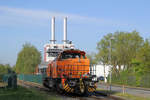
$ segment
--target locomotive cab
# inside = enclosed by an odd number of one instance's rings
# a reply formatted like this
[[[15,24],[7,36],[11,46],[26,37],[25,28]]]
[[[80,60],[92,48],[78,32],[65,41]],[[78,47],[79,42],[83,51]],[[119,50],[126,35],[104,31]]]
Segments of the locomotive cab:
[[[64,51],[59,55],[57,59],[58,73],[62,75],[67,77],[68,78],[76,78],[87,77],[85,76],[89,75],[90,67],[90,62],[85,55],[85,52],[84,51],[76,50],[68,50]]]

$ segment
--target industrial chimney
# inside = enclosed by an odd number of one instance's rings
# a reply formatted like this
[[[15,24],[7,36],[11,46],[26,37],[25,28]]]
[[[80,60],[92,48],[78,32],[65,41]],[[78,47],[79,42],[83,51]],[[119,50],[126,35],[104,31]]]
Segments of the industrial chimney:
[[[64,36],[63,43],[66,44],[67,44],[67,17],[65,17],[64,20]]]
[[[50,39],[51,43],[51,44],[55,44],[55,40],[56,42],[55,37],[55,17],[52,17],[51,24],[51,41]]]

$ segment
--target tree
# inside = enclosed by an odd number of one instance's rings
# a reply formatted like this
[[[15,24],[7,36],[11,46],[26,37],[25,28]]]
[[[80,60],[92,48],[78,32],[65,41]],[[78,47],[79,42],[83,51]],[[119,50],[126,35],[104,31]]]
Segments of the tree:
[[[119,73],[121,70],[121,66],[124,66],[124,69],[129,69],[131,66],[131,60],[136,57],[137,52],[142,45],[143,44],[143,40],[141,36],[140,36],[138,32],[134,31],[130,32],[115,32],[114,34],[110,33],[103,37],[100,42],[97,43],[97,47],[98,53],[97,52],[96,57],[97,61],[101,61],[104,65],[108,65],[109,64],[113,65],[113,69],[114,71]],[[111,62],[109,58],[110,54],[110,48],[111,48]],[[114,38],[112,41],[111,38],[111,37],[115,37]],[[110,40],[111,40],[111,45],[112,43],[111,47],[110,46]],[[118,69],[117,70],[117,65],[120,68]]]
[[[97,44],[97,48],[98,52],[95,57],[97,61],[101,62],[105,65],[103,66],[111,64],[113,66],[112,73],[112,82],[114,83],[130,85],[135,86],[150,87],[150,73],[150,42],[148,39],[144,40],[143,39],[136,30],[131,32],[120,32],[110,33],[103,37]],[[110,45],[110,39],[111,37],[115,37],[114,38],[111,42],[111,48]],[[110,56],[110,49],[111,51],[111,62],[109,58]],[[122,65],[124,69],[123,70],[121,69]]]
[[[87,56],[88,59],[90,59],[90,64],[92,65],[96,64],[95,53],[91,52],[93,53],[88,53]]]
[[[135,59],[132,60],[132,63],[134,67],[134,72],[139,73],[142,75],[145,73],[149,73],[150,71],[150,44],[149,40],[146,40],[143,45],[138,51]]]
[[[32,45],[28,43],[26,43],[25,45],[24,43],[22,50],[19,52],[15,68],[13,69],[15,69],[17,73],[21,73],[30,74],[34,72],[37,65],[41,63],[41,53]]]

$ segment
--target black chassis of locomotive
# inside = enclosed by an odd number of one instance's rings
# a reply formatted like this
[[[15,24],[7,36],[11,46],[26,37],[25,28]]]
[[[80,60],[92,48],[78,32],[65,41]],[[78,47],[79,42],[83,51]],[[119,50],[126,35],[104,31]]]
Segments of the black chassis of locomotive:
[[[69,84],[69,86],[75,89],[75,92],[73,93],[81,94],[80,91],[79,85],[80,87],[79,83],[80,85],[80,79],[82,79],[85,89],[84,95],[85,94],[89,94],[88,89],[87,91],[88,88],[86,87],[90,87],[95,88],[94,86],[96,85],[94,84],[98,82],[91,79],[96,76],[91,76],[93,77],[83,78],[66,78],[68,77],[64,78],[67,80],[65,82]],[[47,77],[43,79],[43,87],[44,85],[47,89],[48,88],[52,90],[55,90],[59,92],[63,90],[59,88],[59,84],[61,84],[61,79],[63,78],[55,78]],[[71,84],[74,82],[75,82],[75,85]]]

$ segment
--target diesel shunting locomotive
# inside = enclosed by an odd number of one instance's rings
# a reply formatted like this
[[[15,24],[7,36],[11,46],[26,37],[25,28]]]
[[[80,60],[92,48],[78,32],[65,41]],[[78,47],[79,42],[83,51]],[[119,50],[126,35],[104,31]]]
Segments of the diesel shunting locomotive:
[[[67,40],[67,18],[64,19],[64,37],[63,44],[55,44],[55,19],[53,16],[51,23],[52,21],[52,27],[51,44],[46,44],[44,47],[44,61],[47,62],[47,66],[45,68],[43,67],[39,68],[38,71],[45,69],[44,73],[46,76],[43,80],[43,85],[48,88],[53,89],[55,89],[60,92],[64,92],[63,91],[71,93],[76,93],[81,94],[94,92],[96,89],[96,83],[97,81],[93,79],[97,76],[93,74],[95,70],[91,65],[90,67],[90,60],[86,57],[86,53],[83,51],[76,49],[75,48],[73,44]]]
[[[55,60],[48,64],[48,68],[46,70],[47,77],[43,80],[43,85],[49,88],[57,89],[60,92],[64,91],[72,93],[77,93],[81,94],[85,93],[94,92],[96,89],[96,81],[95,81],[92,79],[96,76],[94,74],[93,76],[90,67],[90,62],[88,58],[86,56],[84,51],[83,51],[72,49],[68,50],[65,50],[60,53]]]

